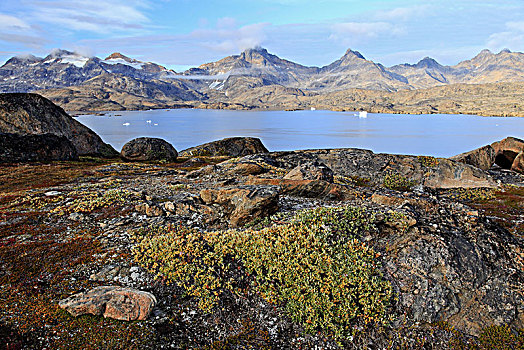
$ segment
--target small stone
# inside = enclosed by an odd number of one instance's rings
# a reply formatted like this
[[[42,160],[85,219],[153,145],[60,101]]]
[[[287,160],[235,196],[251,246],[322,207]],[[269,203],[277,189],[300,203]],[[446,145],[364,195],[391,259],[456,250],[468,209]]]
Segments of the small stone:
[[[162,216],[164,215],[164,211],[159,207],[154,205],[150,205],[146,204],[146,207],[145,212],[147,216],[154,217]]]
[[[68,217],[69,220],[76,221],[82,221],[86,218],[85,217],[83,214],[74,212],[75,213],[71,213]]]
[[[57,196],[62,194],[62,192],[56,191],[49,191],[45,193],[44,194],[44,195],[49,197],[52,196]]]
[[[156,298],[150,293],[130,288],[126,288],[115,286],[101,286],[93,289],[85,293],[79,293],[60,301],[59,306],[67,311],[74,316],[79,316],[85,314],[101,315],[114,319],[127,321],[140,320],[144,320],[148,318],[153,308],[157,302]]]
[[[164,203],[164,209],[169,212],[172,213],[174,213],[176,209],[175,204],[172,202],[169,201]]]

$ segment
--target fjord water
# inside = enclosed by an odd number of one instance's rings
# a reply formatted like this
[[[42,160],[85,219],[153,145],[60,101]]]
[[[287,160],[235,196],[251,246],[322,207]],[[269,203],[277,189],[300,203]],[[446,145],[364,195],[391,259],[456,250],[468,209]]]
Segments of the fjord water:
[[[524,118],[503,117],[484,117],[465,115],[418,115],[368,114],[367,118],[359,118],[357,112],[308,111],[246,111],[178,109],[174,110],[164,110],[109,112],[104,115],[80,115],[77,119],[100,135],[105,142],[109,143],[119,151],[127,141],[137,137],[160,137],[173,144],[176,149],[180,150],[211,141],[234,136],[248,136],[260,138],[270,151],[327,148],[360,148],[369,149],[377,153],[428,155],[440,157],[449,157],[493,142],[508,136],[524,137]]]

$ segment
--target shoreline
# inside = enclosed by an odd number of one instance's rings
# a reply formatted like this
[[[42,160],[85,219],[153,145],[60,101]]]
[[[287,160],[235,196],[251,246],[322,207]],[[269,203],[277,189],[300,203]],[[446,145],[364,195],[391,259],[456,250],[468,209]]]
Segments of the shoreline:
[[[362,110],[329,109],[315,108],[315,110],[311,110],[308,108],[284,109],[276,108],[263,108],[257,107],[246,109],[212,108],[202,108],[191,106],[186,107],[166,108],[163,107],[159,108],[137,109],[113,110],[72,110],[64,109],[67,113],[73,117],[93,115],[103,116],[109,113],[149,111],[168,111],[176,109],[216,110],[220,110],[243,111],[247,112],[251,111],[256,112],[293,112],[300,111],[323,112],[357,113]],[[372,111],[366,111],[370,114],[385,114],[402,116],[403,115],[447,115],[483,117],[504,118],[524,118],[524,114],[514,115],[493,115],[469,113],[460,113],[446,112],[430,113],[416,112],[382,111],[378,112]]]

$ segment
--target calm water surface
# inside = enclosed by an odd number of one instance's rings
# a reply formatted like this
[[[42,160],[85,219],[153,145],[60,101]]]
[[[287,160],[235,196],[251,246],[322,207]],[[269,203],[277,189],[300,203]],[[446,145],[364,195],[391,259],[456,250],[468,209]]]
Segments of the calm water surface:
[[[311,111],[243,111],[179,109],[175,110],[165,110],[110,112],[103,116],[85,115],[77,117],[78,120],[98,133],[105,142],[109,143],[118,150],[128,141],[134,138],[144,136],[164,138],[178,150],[226,137],[239,136],[259,137],[270,151],[324,148],[366,148],[375,152],[422,155],[431,155],[439,157],[447,157],[482,146],[509,136],[524,138],[524,118],[483,117],[464,115],[412,115],[368,114],[367,118],[360,118],[353,112]]]

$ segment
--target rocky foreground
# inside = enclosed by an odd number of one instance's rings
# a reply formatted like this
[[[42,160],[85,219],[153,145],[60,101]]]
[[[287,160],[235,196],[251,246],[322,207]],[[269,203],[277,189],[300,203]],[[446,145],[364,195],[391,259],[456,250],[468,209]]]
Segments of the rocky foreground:
[[[263,153],[237,157],[209,155],[179,158],[169,163],[84,159],[80,161],[42,164],[8,164],[0,167],[1,185],[0,263],[1,343],[9,348],[190,348],[201,349],[236,348],[412,348],[444,349],[453,348],[522,348],[523,288],[524,176],[508,170],[484,170],[443,158],[384,155],[353,149]],[[124,287],[124,291],[103,297],[108,288]],[[71,296],[107,285],[90,295]]]
[[[179,151],[162,139],[140,138],[126,143],[118,159],[81,154],[82,145],[68,139],[68,118],[51,108],[43,116],[65,121],[56,133],[0,132],[4,155],[0,172],[0,348],[15,349],[163,349],[522,349],[524,345],[524,177],[521,170],[524,141],[512,137],[450,159],[382,154],[360,149],[332,149],[269,153],[258,138],[231,138]],[[43,139],[71,154],[37,152],[35,144]],[[31,119],[37,98],[30,94],[28,105],[13,110]]]

